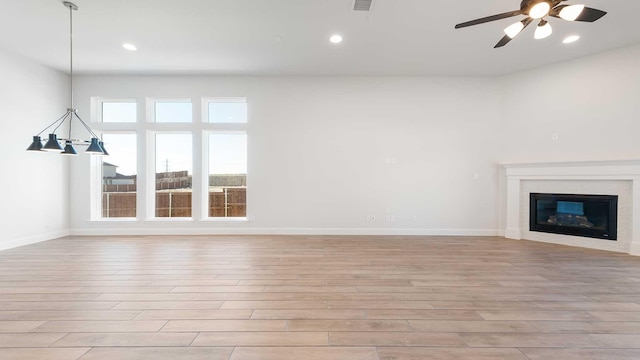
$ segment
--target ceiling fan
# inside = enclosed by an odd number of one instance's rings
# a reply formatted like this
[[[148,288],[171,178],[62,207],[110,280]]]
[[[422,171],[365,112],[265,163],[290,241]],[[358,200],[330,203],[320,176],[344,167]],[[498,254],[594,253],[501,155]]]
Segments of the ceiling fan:
[[[577,5],[572,5],[562,4],[565,0],[522,0],[520,6],[520,10],[511,11],[466,22],[458,24],[454,27],[457,29],[481,24],[521,15],[527,16],[522,20],[517,22],[504,29],[505,36],[493,47],[498,48],[506,45],[535,20],[540,20],[534,36],[537,39],[542,39],[550,36],[552,32],[552,28],[546,19],[549,16],[571,21],[594,22],[608,13],[600,10],[587,7],[581,4]]]

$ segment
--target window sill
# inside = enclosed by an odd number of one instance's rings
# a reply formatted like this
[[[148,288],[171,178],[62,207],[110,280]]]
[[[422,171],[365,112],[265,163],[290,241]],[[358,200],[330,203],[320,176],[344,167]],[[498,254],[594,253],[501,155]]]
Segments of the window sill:
[[[208,217],[200,220],[200,221],[205,222],[221,222],[219,223],[226,222],[236,223],[239,222],[247,222],[250,220],[246,217],[218,217],[220,218],[212,217]]]
[[[101,218],[93,219],[90,221],[95,222],[134,222],[138,221],[137,218],[131,217],[122,217],[120,218],[116,217],[113,217],[109,218]]]
[[[162,218],[152,218],[144,220],[139,220],[136,218],[126,218],[101,218],[90,220],[93,222],[136,222],[140,221],[157,222],[194,222],[193,218],[180,217]],[[207,218],[203,218],[198,221],[202,222],[225,223],[239,223],[248,222],[251,220],[247,217],[226,217],[228,218],[221,217],[219,218],[209,217]]]
[[[168,217],[164,218],[151,218],[146,220],[146,221],[157,222],[193,222],[194,219],[190,217]]]

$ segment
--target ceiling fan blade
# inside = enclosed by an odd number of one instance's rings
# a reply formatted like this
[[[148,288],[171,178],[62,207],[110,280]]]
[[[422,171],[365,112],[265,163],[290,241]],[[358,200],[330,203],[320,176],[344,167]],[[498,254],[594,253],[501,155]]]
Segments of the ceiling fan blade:
[[[585,7],[582,12],[574,21],[589,22],[594,22],[598,20],[608,13],[607,12],[596,9]],[[562,9],[569,5],[562,5],[553,9],[550,15],[557,18],[561,18],[559,15]]]
[[[507,35],[505,35],[494,47],[494,48],[498,48],[502,47],[506,45],[512,40],[516,37],[512,38]],[[523,28],[518,35],[523,32],[525,28],[532,23],[533,19],[529,17],[525,19],[523,24],[524,26]]]
[[[456,25],[455,28],[457,29],[477,25],[498,20],[504,19],[524,14],[523,10],[517,10],[495,15],[482,18],[462,23]]]
[[[585,7],[583,11],[580,15],[575,21],[590,22],[594,22],[603,17],[603,16],[607,14],[607,12],[596,9]]]
[[[507,35],[506,35],[493,47],[495,48],[499,48],[504,46],[509,43],[513,39]]]

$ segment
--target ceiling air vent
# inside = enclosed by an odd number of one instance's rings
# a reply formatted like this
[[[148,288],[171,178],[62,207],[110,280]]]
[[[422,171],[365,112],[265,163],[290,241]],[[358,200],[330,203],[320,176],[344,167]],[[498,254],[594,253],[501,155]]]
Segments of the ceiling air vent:
[[[355,0],[354,3],[354,11],[370,11],[372,3],[372,0]]]

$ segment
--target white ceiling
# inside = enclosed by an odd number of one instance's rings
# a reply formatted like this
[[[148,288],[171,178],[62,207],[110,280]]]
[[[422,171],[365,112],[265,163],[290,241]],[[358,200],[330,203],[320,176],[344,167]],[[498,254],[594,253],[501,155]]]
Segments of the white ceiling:
[[[492,48],[503,35],[502,30],[521,17],[455,30],[455,23],[517,9],[521,0],[374,0],[371,13],[352,11],[352,0],[76,0],[80,10],[74,13],[74,49],[76,73],[175,74],[309,75],[400,75],[490,76],[504,74],[558,62],[640,42],[637,17],[640,12],[640,0],[575,0],[568,3],[584,2],[587,6],[607,11],[608,15],[594,23],[573,23],[553,18],[554,34],[545,40],[533,40],[533,25],[503,49]],[[0,0],[0,46],[65,72],[68,65],[68,11],[59,0]],[[569,34],[579,34],[583,39],[569,46],[562,44],[562,39]],[[345,40],[338,46],[328,43],[328,37],[334,33],[341,33]],[[138,52],[129,52],[120,47],[125,41],[138,45]]]

